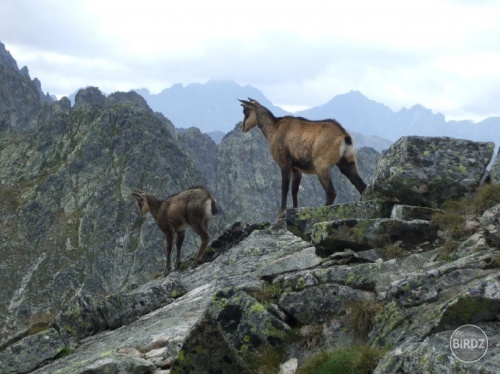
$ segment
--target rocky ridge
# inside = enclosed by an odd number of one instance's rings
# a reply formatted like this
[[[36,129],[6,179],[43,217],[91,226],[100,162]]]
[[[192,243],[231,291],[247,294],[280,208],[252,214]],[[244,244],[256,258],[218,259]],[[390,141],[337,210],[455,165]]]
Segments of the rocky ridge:
[[[43,94],[40,81],[36,78],[31,80],[27,66],[19,69],[16,62],[8,50],[6,50],[4,44],[0,42],[0,82],[3,82],[0,86],[0,131],[9,129],[15,131],[22,132],[34,127],[37,125],[37,117],[47,109],[47,104],[53,101],[49,94]]]
[[[262,349],[286,349],[282,361],[301,363],[314,351],[327,347],[364,343],[382,349],[383,356],[375,369],[377,373],[400,372],[496,372],[500,366],[500,320],[500,274],[499,269],[500,205],[491,206],[474,219],[475,223],[456,249],[451,252],[446,248],[446,234],[430,219],[436,208],[406,205],[404,199],[369,200],[363,197],[363,201],[320,208],[288,209],[286,218],[271,225],[253,226],[235,225],[214,241],[218,243],[210,261],[193,270],[180,271],[137,288],[97,299],[83,293],[73,299],[57,316],[48,329],[13,342],[0,352],[4,372],[66,373],[103,372],[179,373],[206,372],[230,373],[239,370],[254,370],[262,364]],[[487,354],[475,364],[467,364],[455,358],[449,348],[449,339],[455,329],[469,322],[479,326],[487,333],[490,344]],[[393,182],[384,165],[402,165],[417,174],[399,153],[390,151],[381,158],[375,179],[381,190],[386,191]],[[472,194],[484,173],[487,162],[470,167],[468,177],[454,182],[464,185],[466,194]],[[349,321],[361,305],[373,307],[375,316],[367,330],[361,330]],[[400,140],[419,147],[421,155],[443,140],[412,138]],[[482,159],[478,156],[492,151],[492,144],[483,143],[468,147],[467,159]],[[434,193],[436,201],[443,200],[448,193],[443,186]],[[308,331],[316,331],[313,344]],[[392,257],[387,248],[399,249]],[[420,183],[428,182],[428,173],[424,176]]]

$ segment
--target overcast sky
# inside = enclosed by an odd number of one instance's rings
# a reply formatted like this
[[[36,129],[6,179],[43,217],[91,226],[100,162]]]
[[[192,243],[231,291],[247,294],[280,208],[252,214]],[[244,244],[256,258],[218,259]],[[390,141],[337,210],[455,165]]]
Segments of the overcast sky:
[[[500,1],[494,0],[344,0],[340,1],[322,0],[281,1],[265,0],[238,1],[204,0],[145,0],[137,1],[115,0],[0,0],[0,39],[21,67],[28,66],[31,77],[41,79],[43,90],[59,98],[85,86],[98,86],[103,92],[126,91],[136,88],[147,88],[154,94],[176,83],[203,83],[211,79],[233,80],[242,85],[249,84],[259,89],[275,104],[289,110],[301,109],[324,104],[336,95],[357,89],[371,99],[385,104],[396,110],[419,103],[452,119],[481,119],[491,116],[500,116]]]

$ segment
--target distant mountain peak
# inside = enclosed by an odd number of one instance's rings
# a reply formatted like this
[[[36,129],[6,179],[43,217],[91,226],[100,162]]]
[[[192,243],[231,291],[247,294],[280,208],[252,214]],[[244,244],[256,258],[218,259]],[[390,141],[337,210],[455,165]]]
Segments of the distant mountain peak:
[[[10,67],[16,70],[17,72],[19,69],[17,63],[10,53],[5,47],[5,46],[1,41],[0,43],[0,65],[5,65]]]

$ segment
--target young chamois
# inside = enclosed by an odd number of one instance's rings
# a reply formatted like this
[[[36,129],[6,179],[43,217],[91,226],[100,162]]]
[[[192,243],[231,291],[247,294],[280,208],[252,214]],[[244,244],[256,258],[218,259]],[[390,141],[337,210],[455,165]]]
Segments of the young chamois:
[[[202,242],[197,255],[193,261],[192,268],[195,268],[203,256],[210,239],[208,232],[208,222],[210,218],[218,212],[216,200],[213,197],[204,187],[192,187],[170,196],[163,201],[149,194],[142,191],[136,191],[131,194],[136,198],[140,213],[144,215],[150,212],[159,227],[165,235],[166,241],[166,255],[167,259],[164,273],[165,277],[169,273],[171,264],[171,253],[175,234],[177,235],[176,240],[176,250],[177,256],[175,265],[175,269],[179,268],[181,261],[181,251],[186,229],[191,226],[199,236]]]
[[[287,205],[287,197],[291,178],[292,185],[291,189],[294,209],[298,207],[297,195],[303,173],[310,174],[317,174],[326,194],[326,205],[330,205],[335,201],[336,193],[330,175],[331,169],[335,164],[357,189],[361,194],[367,186],[359,175],[357,168],[353,140],[349,133],[336,121],[331,119],[319,121],[311,121],[303,118],[290,116],[276,117],[265,107],[255,100],[249,98],[249,101],[239,100],[243,108],[244,118],[241,126],[242,132],[247,132],[254,127],[258,126],[268,141],[271,154],[281,169],[282,183],[281,190],[282,194],[281,207],[278,218],[284,217]]]

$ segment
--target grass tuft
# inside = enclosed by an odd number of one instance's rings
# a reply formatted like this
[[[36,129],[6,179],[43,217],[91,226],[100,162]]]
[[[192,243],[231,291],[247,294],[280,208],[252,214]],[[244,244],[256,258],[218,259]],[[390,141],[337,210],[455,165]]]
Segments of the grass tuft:
[[[247,361],[249,364],[247,370],[243,373],[248,374],[274,374],[279,371],[279,367],[286,359],[286,350],[282,347],[274,347],[266,344],[259,349],[255,352],[250,354]]]
[[[407,253],[405,250],[398,246],[393,244],[389,244],[385,246],[385,247],[378,250],[381,256],[385,261],[393,259],[398,259],[404,257]]]
[[[365,374],[372,373],[379,361],[383,356],[385,351],[378,348],[363,345],[363,346],[344,347],[330,352],[321,352],[311,357],[298,368],[297,374],[329,374],[334,373],[357,374]]]
[[[383,306],[380,302],[374,301],[354,300],[348,303],[349,311],[346,317],[346,323],[349,329],[352,331],[354,336],[362,341],[366,341],[369,333],[372,329],[375,323],[375,317],[383,311]]]

